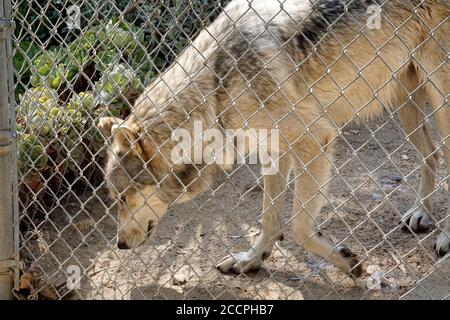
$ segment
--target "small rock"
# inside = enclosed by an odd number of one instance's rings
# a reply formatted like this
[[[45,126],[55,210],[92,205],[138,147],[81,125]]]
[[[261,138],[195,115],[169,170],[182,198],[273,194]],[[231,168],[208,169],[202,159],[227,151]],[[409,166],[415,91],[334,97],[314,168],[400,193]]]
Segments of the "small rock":
[[[402,154],[401,156],[403,160],[409,160],[410,159],[408,155],[406,154]]]
[[[172,280],[174,285],[182,285],[186,283],[189,278],[190,274],[190,269],[187,265],[187,267],[181,269],[175,274],[174,275]]]
[[[173,284],[176,285],[182,285],[186,283],[187,282],[187,278],[183,275],[176,274],[175,276],[174,274],[173,280]]]
[[[234,239],[247,238],[249,238],[254,237],[260,234],[260,231],[258,230],[253,232],[252,232],[246,235],[231,235],[227,237]]]
[[[403,181],[403,178],[400,176],[382,176],[381,178],[380,176],[380,181],[384,190],[389,190],[394,189],[400,185]]]
[[[372,193],[372,199],[376,200],[378,201],[383,199],[383,195],[382,195],[378,193]]]

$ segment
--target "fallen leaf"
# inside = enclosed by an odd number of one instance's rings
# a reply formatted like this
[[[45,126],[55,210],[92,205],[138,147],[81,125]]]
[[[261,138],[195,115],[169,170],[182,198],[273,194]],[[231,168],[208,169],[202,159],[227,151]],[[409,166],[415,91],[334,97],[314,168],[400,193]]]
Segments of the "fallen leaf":
[[[21,276],[19,286],[19,290],[33,290],[33,277],[31,273],[25,273]]]
[[[47,299],[52,300],[58,300],[58,296],[56,294],[53,289],[47,286],[44,286],[39,292],[40,295]]]
[[[393,252],[389,251],[388,251],[391,256],[398,266],[401,271],[405,274],[407,274],[406,268],[405,267],[403,263],[399,260]]]

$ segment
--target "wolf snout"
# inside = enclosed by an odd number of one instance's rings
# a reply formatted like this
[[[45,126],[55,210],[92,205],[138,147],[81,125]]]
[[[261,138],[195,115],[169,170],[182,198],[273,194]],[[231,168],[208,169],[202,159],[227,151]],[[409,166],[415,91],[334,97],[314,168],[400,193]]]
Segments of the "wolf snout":
[[[118,241],[117,245],[119,249],[124,250],[130,249],[128,245],[123,241]]]

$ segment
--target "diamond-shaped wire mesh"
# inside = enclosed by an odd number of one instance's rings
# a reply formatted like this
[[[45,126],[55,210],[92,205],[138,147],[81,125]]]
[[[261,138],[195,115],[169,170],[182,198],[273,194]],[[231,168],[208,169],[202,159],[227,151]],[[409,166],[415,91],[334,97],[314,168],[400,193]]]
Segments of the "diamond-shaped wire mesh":
[[[20,235],[16,254],[20,254],[21,276],[15,288],[15,297],[30,299],[332,299],[393,299],[404,298],[449,299],[450,288],[448,253],[450,245],[449,197],[450,133],[449,77],[450,35],[449,7],[446,0],[264,0],[171,0],[151,1],[129,0],[12,0],[12,14],[16,27],[13,37],[16,114],[19,208],[14,226]],[[214,128],[221,138],[229,128],[251,140],[255,128],[276,131],[280,147],[275,175],[261,175],[261,164],[249,164],[250,154],[231,166],[201,161],[182,165],[173,161],[174,135],[181,130],[194,131],[196,122],[202,125],[202,134]],[[188,147],[194,149],[205,145],[205,135]],[[258,143],[274,141],[275,134]],[[240,154],[237,146],[232,145],[231,151]],[[247,254],[228,256],[241,251]]]

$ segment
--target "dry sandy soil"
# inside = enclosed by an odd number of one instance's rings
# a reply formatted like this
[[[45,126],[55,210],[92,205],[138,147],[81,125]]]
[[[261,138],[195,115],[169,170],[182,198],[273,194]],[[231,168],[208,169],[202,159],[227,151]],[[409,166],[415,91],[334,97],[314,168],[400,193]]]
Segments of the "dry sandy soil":
[[[378,266],[383,275],[380,287],[372,289],[367,288],[368,273],[357,283],[320,258],[307,253],[294,243],[291,233],[286,231],[287,238],[278,244],[260,272],[248,275],[223,275],[215,269],[216,263],[229,252],[246,251],[255,240],[259,229],[259,215],[262,209],[262,191],[258,185],[258,168],[254,166],[237,168],[229,179],[219,178],[214,193],[209,192],[186,204],[174,206],[159,224],[155,237],[146,245],[132,251],[120,251],[115,246],[116,227],[114,211],[107,213],[105,203],[110,203],[103,187],[93,194],[85,194],[60,205],[21,247],[21,256],[26,268],[36,279],[36,293],[28,298],[44,298],[49,296],[43,288],[49,285],[54,291],[53,298],[128,299],[393,299],[401,298],[428,299],[450,299],[450,269],[448,256],[439,260],[433,250],[433,243],[438,231],[414,235],[400,230],[399,221],[402,214],[412,205],[418,182],[418,156],[413,146],[405,142],[402,132],[394,117],[373,124],[345,128],[337,144],[336,167],[340,169],[331,182],[327,205],[323,208],[321,229],[337,241],[342,241],[363,259],[366,266]],[[82,267],[81,289],[67,290],[65,270],[70,264]],[[435,193],[435,221],[442,220],[446,214],[445,194],[449,186],[444,182]],[[173,274],[188,273],[186,284],[173,285]],[[283,215],[288,222],[292,195],[290,191]],[[445,175],[442,164],[438,176],[441,181]]]

